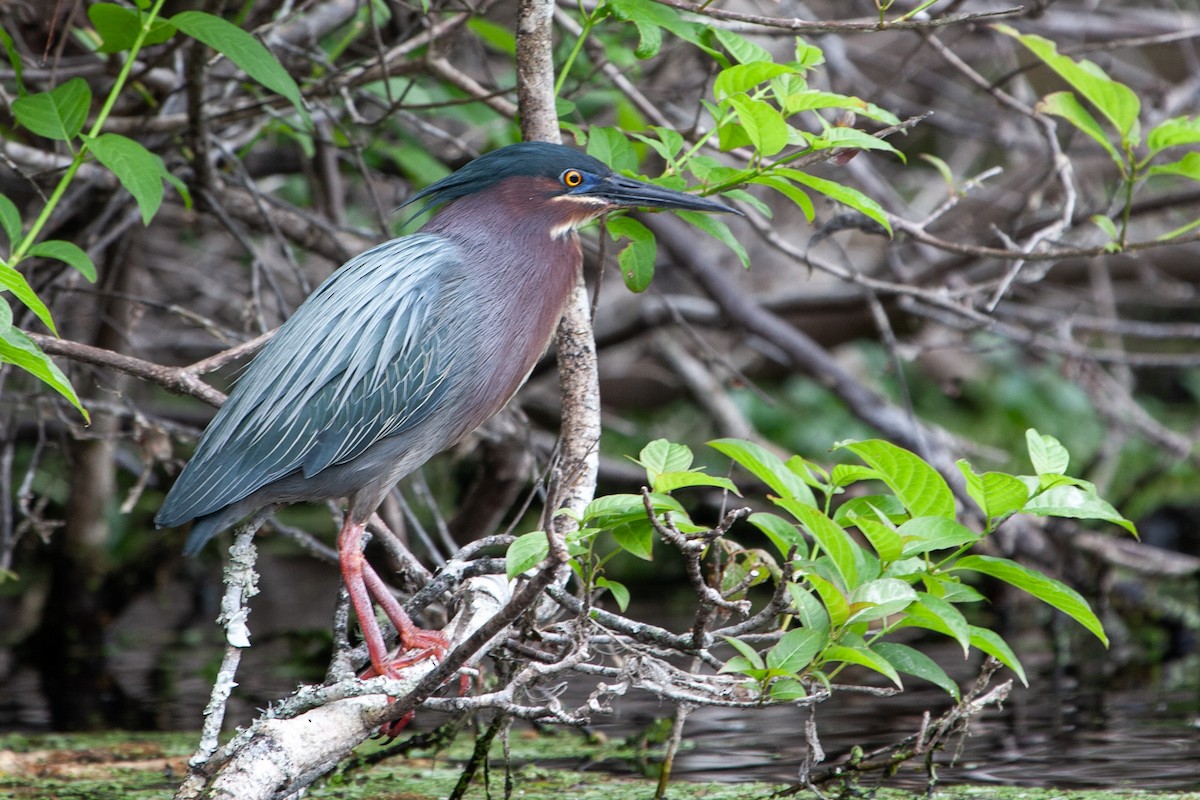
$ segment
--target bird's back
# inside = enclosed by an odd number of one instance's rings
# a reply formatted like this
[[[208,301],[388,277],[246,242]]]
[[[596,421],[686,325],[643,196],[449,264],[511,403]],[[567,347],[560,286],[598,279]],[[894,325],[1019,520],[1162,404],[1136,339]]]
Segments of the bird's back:
[[[312,479],[331,467],[353,461],[382,439],[421,425],[438,406],[447,391],[449,367],[458,352],[469,343],[461,328],[438,324],[439,319],[454,312],[462,275],[459,248],[443,237],[419,234],[384,243],[353,258],[315,291],[258,354],[206,430],[195,453],[175,483],[155,519],[160,527],[177,526],[195,518],[213,515],[295,472]],[[285,498],[289,502],[348,493],[327,491],[317,479],[309,482],[312,497]]]

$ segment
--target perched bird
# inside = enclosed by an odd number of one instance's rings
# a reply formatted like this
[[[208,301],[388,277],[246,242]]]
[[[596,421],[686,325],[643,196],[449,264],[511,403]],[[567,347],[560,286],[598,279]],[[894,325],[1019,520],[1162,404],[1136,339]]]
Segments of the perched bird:
[[[154,520],[159,528],[193,523],[184,553],[194,556],[216,534],[262,507],[346,496],[349,506],[337,541],[341,571],[371,658],[370,675],[395,675],[398,668],[446,650],[442,634],[417,628],[362,554],[363,527],[395,483],[496,414],[519,389],[549,344],[581,268],[582,252],[577,228],[611,209],[637,207],[729,212],[720,203],[619,176],[598,160],[561,145],[529,142],[508,146],[482,156],[415,195],[409,202],[441,208],[418,233],[383,243],[349,260],[312,293],[253,360],[205,431],[194,454],[171,489]],[[390,660],[372,605],[378,603],[399,632],[401,657]]]

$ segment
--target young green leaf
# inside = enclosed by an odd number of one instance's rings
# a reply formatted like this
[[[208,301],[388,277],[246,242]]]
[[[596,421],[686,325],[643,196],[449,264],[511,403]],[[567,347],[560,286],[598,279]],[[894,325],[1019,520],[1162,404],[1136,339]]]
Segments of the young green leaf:
[[[607,589],[612,595],[614,600],[617,604],[619,610],[624,613],[627,609],[630,601],[630,592],[624,584],[601,577],[596,579],[595,584],[598,588]]]
[[[846,622],[850,615],[850,608],[846,597],[842,590],[836,586],[815,573],[804,576],[806,580],[813,586],[821,600],[832,627],[840,627]]]
[[[858,582],[856,550],[858,546],[844,529],[817,508],[791,498],[779,498],[774,501],[795,517],[804,527],[813,538],[824,553],[828,555],[846,587],[854,587]]]
[[[15,121],[34,133],[53,140],[68,141],[79,135],[86,120],[92,97],[91,90],[84,79],[76,77],[65,82],[51,90],[19,98],[13,101],[11,107]]]
[[[736,111],[738,119],[755,150],[763,156],[774,156],[787,145],[789,140],[789,126],[780,111],[764,101],[754,99],[744,94],[729,96],[725,102]]]
[[[82,415],[86,423],[90,425],[90,416],[81,403],[69,380],[47,355],[22,331],[12,326],[12,311],[4,297],[0,297],[0,363],[10,363],[28,372],[53,389],[70,402]]]
[[[1007,559],[980,555],[968,555],[958,560],[948,571],[955,572],[972,571],[987,575],[1015,586],[1073,618],[1107,646],[1108,640],[1101,623],[1083,597],[1066,585],[1039,572]]]
[[[1063,118],[1099,144],[1109,155],[1123,175],[1128,173],[1128,167],[1125,160],[1110,141],[1104,130],[1091,114],[1078,100],[1072,92],[1064,91],[1053,93],[1045,97],[1035,106],[1035,110]]]
[[[546,532],[541,531],[534,531],[520,536],[511,543],[506,552],[506,575],[511,580],[541,563],[549,555],[549,543]]]
[[[0,227],[7,236],[11,251],[21,240],[23,227],[20,212],[11,199],[4,195],[0,194]]]
[[[792,547],[796,547],[800,558],[808,556],[808,543],[795,525],[772,513],[766,512],[756,512],[748,517],[747,521],[765,534],[772,542],[782,556],[786,557]]]
[[[86,252],[71,242],[60,240],[47,240],[36,244],[28,250],[28,255],[49,258],[64,262],[78,271],[90,282],[94,283],[97,278],[96,267]]]
[[[675,212],[679,217],[726,245],[738,258],[744,268],[749,268],[750,264],[749,256],[744,246],[733,234],[725,222],[709,214],[698,212],[681,210]]]
[[[955,515],[955,507],[953,495],[942,476],[932,467],[914,454],[889,442],[877,440],[840,443],[834,447],[849,450],[878,472],[880,477],[900,499],[913,516],[938,516],[953,519]]]
[[[1054,437],[1049,435],[1043,435],[1031,428],[1026,430],[1026,440],[1030,458],[1036,474],[1041,475],[1047,474],[1064,475],[1069,464],[1069,454],[1065,447]]]
[[[611,532],[617,544],[624,550],[638,558],[647,561],[653,560],[653,528],[647,519],[636,522],[632,522],[610,528]]]
[[[127,8],[113,3],[96,3],[88,7],[88,17],[102,41],[99,52],[106,53],[114,53],[131,50],[143,25],[142,16]],[[169,40],[176,32],[175,27],[160,19],[155,19],[151,25],[143,41],[143,46],[157,45]]]
[[[832,181],[814,176],[795,169],[779,168],[776,173],[795,182],[812,189],[861,213],[878,223],[891,237],[892,229],[886,213],[876,201],[854,188]]]
[[[793,678],[783,677],[775,680],[770,684],[769,695],[773,701],[785,702],[803,699],[809,695],[802,682]]]
[[[825,643],[826,637],[819,631],[808,628],[796,628],[787,632],[773,648],[767,653],[766,664],[768,668],[794,674],[798,673],[810,664]]]
[[[718,27],[712,27],[709,31],[721,46],[737,61],[744,64],[755,62],[771,62],[773,58],[772,54],[761,46],[732,31]]]
[[[877,517],[873,518],[855,514],[851,514],[839,518],[835,516],[835,520],[842,524],[856,527],[869,542],[881,561],[891,562],[900,558],[904,544],[900,534],[889,524]]]
[[[1147,176],[1162,175],[1172,175],[1186,178],[1195,181],[1200,181],[1200,152],[1192,151],[1187,153],[1178,160],[1173,162],[1152,166],[1146,171]]]
[[[1014,672],[1023,685],[1029,687],[1025,672],[1021,663],[1007,643],[996,633],[986,628],[970,626],[970,641],[972,646],[985,653],[994,657]]]
[[[928,656],[912,647],[900,643],[878,642],[872,646],[872,650],[884,658],[899,672],[923,679],[937,685],[958,701],[961,694],[956,683]]]
[[[164,193],[163,176],[166,170],[161,158],[137,142],[119,134],[106,133],[96,138],[85,137],[88,148],[105,167],[112,171],[137,202],[144,225],[148,225],[161,205]]]
[[[291,101],[303,117],[307,117],[299,87],[271,52],[253,36],[227,20],[201,11],[183,11],[170,18],[169,23],[189,36],[202,42],[228,58],[254,80]]]
[[[1021,34],[1008,25],[997,25],[995,29],[1017,39],[1099,110],[1111,123],[1124,141],[1135,145],[1140,137],[1137,129],[1140,103],[1135,92],[1127,86],[1109,78],[1098,65],[1086,60],[1078,62],[1058,53],[1056,44],[1050,40],[1033,34]]]
[[[787,587],[796,611],[797,617],[804,628],[817,631],[822,637],[821,648],[827,643],[831,622],[830,616],[822,602],[808,590],[795,583],[789,583]]]
[[[939,632],[955,640],[961,647],[965,658],[968,653],[970,642],[970,627],[964,615],[956,606],[942,598],[927,592],[917,592],[917,601],[906,609],[906,623]]]
[[[981,474],[975,473],[968,463],[960,459],[956,463],[965,480],[967,492],[984,513],[989,529],[995,519],[1004,517],[1021,509],[1029,497],[1029,491],[1021,481],[1015,477],[1004,473],[990,472]]]
[[[626,215],[608,220],[607,225],[609,233],[615,240],[622,236],[628,239],[628,243],[618,252],[618,263],[624,283],[633,292],[640,293],[648,287],[653,277],[657,251],[655,235],[644,225]]]
[[[814,221],[815,211],[811,198],[801,189],[795,186],[784,178],[772,175],[762,175],[750,178],[749,183],[767,186],[783,195],[793,202],[801,211],[809,222]]]
[[[1137,529],[1133,522],[1125,518],[1110,504],[1094,493],[1073,485],[1057,485],[1032,497],[1022,508],[1023,512],[1045,517],[1060,517],[1078,519],[1092,519],[1110,522],[1124,528],[1136,537]]]
[[[691,467],[694,457],[690,448],[685,445],[670,442],[664,439],[658,439],[645,444],[635,462],[645,468],[648,482],[653,482],[662,472],[673,472],[686,471]]]
[[[753,442],[731,438],[708,441],[709,446],[730,458],[764,483],[781,497],[795,499],[802,503],[816,507],[816,500],[809,486],[787,466],[783,460],[765,448]]]
[[[860,585],[854,588],[850,595],[851,615],[847,623],[868,622],[887,617],[901,612],[917,600],[917,593],[907,582],[893,578],[880,578]]]
[[[759,653],[750,645],[736,638],[728,636],[721,637],[756,668],[761,669],[766,667]]]
[[[1163,121],[1153,128],[1147,136],[1147,148],[1152,156],[1164,150],[1174,146],[1200,144],[1200,116],[1191,117],[1181,116]]]
[[[905,522],[897,530],[903,541],[902,557],[926,554],[934,551],[955,548],[974,543],[981,539],[981,535],[963,525],[955,520],[944,517],[931,516],[929,517],[916,517]]]
[[[49,310],[21,273],[6,263],[0,260],[0,290],[8,290],[38,317],[47,328],[57,337],[58,333]],[[11,324],[11,310],[5,302],[3,310],[9,314],[9,324]]]
[[[683,488],[705,486],[721,488],[734,494],[740,496],[740,492],[732,481],[722,476],[712,476],[699,471],[690,470],[686,471],[660,473],[654,479],[651,486],[654,492],[667,493]]]
[[[841,644],[828,646],[824,651],[823,658],[825,663],[839,661],[860,665],[883,675],[893,682],[898,688],[903,689],[903,684],[897,671],[889,661],[864,643],[860,641],[852,644]]]
[[[586,152],[607,164],[616,172],[636,172],[638,165],[637,154],[633,146],[622,132],[614,128],[597,126],[590,129]]]

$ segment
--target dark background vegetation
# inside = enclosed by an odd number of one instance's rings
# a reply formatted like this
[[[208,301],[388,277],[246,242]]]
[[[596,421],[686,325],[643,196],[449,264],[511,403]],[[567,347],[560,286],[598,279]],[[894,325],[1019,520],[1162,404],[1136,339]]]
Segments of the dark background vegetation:
[[[1200,425],[1200,247],[1194,235],[1156,246],[1154,238],[1197,219],[1199,184],[1171,177],[1151,178],[1133,199],[1129,241],[1150,243],[1128,253],[1086,254],[1106,240],[1089,216],[1121,213],[1114,165],[1096,144],[1061,124],[1054,133],[1074,172],[1063,182],[1041,123],[997,98],[1002,92],[1027,108],[1063,84],[985,19],[911,30],[845,31],[825,23],[873,18],[872,2],[807,3],[724,3],[725,10],[779,20],[719,19],[777,54],[792,51],[798,17],[827,59],[811,82],[921,121],[890,140],[908,159],[873,152],[810,166],[812,173],[860,188],[903,224],[891,240],[847,219],[844,208],[823,199],[812,224],[777,196],[762,195],[775,212],[730,223],[751,257],[748,271],[718,242],[658,218],[659,268],[651,290],[636,296],[621,286],[609,244],[605,265],[588,267],[600,295],[596,320],[605,415],[599,492],[638,491],[641,472],[623,458],[654,438],[686,442],[719,474],[726,466],[701,443],[722,435],[757,439],[821,462],[838,439],[880,436],[926,452],[1020,473],[1026,427],[1059,437],[1074,455],[1073,469],[1139,525],[1146,543],[1136,551],[1065,521],[1002,532],[990,545],[1078,586],[1102,612],[1115,644],[1094,673],[1114,674],[1195,654],[1200,481],[1195,443]],[[191,727],[219,655],[217,548],[192,562],[180,557],[181,533],[155,531],[151,518],[213,408],[180,389],[186,376],[227,388],[240,362],[224,354],[276,327],[318,282],[349,255],[398,231],[395,209],[416,190],[480,153],[516,140],[511,2],[314,2],[203,4],[257,34],[304,85],[316,133],[309,138],[286,122],[290,109],[190,40],[147,50],[108,127],[138,139],[191,187],[191,209],[171,189],[153,223],[144,226],[132,198],[101,168],[84,169],[52,219],[50,234],[85,248],[99,268],[94,286],[60,263],[33,263],[26,276],[53,310],[63,341],[48,344],[93,415],[90,427],[59,397],[11,366],[0,370],[0,728]],[[559,400],[550,360],[505,414],[398,490],[383,511],[424,559],[453,541],[536,524],[521,508],[540,480],[554,442]],[[1200,14],[1190,2],[1032,2],[1006,22],[1057,41],[1062,52],[1092,59],[1139,95],[1145,126],[1200,108]],[[335,525],[326,508],[291,509],[261,538],[264,594],[254,602],[254,645],[238,716],[325,669],[337,569],[299,530],[328,542]],[[612,20],[587,40],[562,88],[564,119],[575,126],[692,128],[711,79],[710,64],[692,45],[669,38],[655,59],[638,60],[635,27]],[[92,52],[85,3],[16,2],[0,7],[31,86],[45,89],[79,75],[101,96],[115,71],[113,58]],[[20,130],[0,111],[0,189],[30,218],[64,163],[63,147]],[[682,578],[681,568],[667,560],[625,565],[636,598]],[[557,18],[561,64],[579,33],[575,3],[561,3]],[[1051,227],[1050,244],[1082,253],[1049,261],[1016,257]],[[935,16],[1004,10],[1005,2],[943,2],[928,11]],[[1027,613],[1000,595],[992,611],[1001,618]],[[0,66],[4,102],[14,98],[11,66]],[[950,186],[925,154],[942,160],[954,178]],[[19,327],[44,333],[32,315],[16,316]],[[647,148],[642,171],[662,170]],[[137,359],[114,370],[114,355]]]

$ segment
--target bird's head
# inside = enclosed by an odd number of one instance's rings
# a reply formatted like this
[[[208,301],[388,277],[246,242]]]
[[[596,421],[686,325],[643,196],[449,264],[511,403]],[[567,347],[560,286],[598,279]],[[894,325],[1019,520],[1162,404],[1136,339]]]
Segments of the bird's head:
[[[405,205],[420,203],[420,211],[491,190],[503,188],[502,201],[552,205],[560,214],[564,226],[573,227],[612,209],[627,208],[676,209],[710,212],[740,213],[734,209],[712,200],[621,176],[597,159],[562,145],[539,142],[524,142],[501,148],[483,155],[413,196]]]

